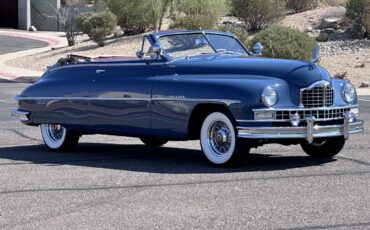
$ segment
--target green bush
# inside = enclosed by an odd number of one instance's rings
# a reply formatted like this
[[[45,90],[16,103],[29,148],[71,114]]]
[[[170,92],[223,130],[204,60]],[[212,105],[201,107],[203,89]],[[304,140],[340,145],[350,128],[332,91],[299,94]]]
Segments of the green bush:
[[[346,5],[347,11],[346,16],[353,21],[353,31],[356,37],[366,37],[366,36],[370,37],[370,0],[349,0]]]
[[[285,27],[277,26],[272,26],[257,34],[252,40],[251,43],[252,44],[259,42],[264,46],[263,56],[277,58],[293,59],[297,59],[310,60],[312,55],[311,54],[312,49],[316,46],[316,41],[304,33],[297,30]]]
[[[213,17],[208,16],[204,15],[188,15],[190,16],[185,16],[177,18],[170,26],[170,28],[175,29],[186,29],[190,30],[205,29],[212,29],[216,23]]]
[[[111,0],[108,4],[109,9],[117,16],[118,22],[122,29],[126,35],[130,35],[143,33],[150,29],[156,29],[157,21],[157,16],[152,4],[152,1],[144,0],[138,0],[134,1],[130,0]]]
[[[267,25],[271,24],[282,18],[284,16],[285,6],[285,1],[279,0],[231,0],[231,9],[234,15],[240,18],[248,25],[251,30],[257,30],[261,29]]]
[[[218,29],[219,31],[228,32],[235,34],[238,39],[246,46],[248,45],[248,39],[249,41],[248,33],[245,29],[237,27],[235,27],[231,25],[221,25],[222,26],[218,26],[217,30]]]
[[[292,9],[293,10],[297,13],[313,9],[317,8],[319,4],[319,0],[287,0],[287,1],[286,5],[288,9]]]
[[[206,15],[209,17],[213,17],[214,21],[216,22],[221,15],[222,14],[227,12],[228,8],[228,0],[200,0],[202,1],[196,0],[176,0],[178,1],[173,1],[174,3],[173,8],[174,6],[174,10],[185,14],[186,15]]]
[[[84,25],[85,20],[86,20],[94,14],[93,12],[86,12],[81,14],[77,17],[76,21],[77,25],[77,28],[83,32],[84,33],[88,34],[89,31],[87,31],[91,28],[85,28]]]
[[[95,13],[91,15],[91,16],[84,20],[83,25],[84,31],[85,29],[90,38],[100,46],[104,46],[104,41],[105,37],[111,34],[114,30],[117,24],[117,19],[115,15],[111,12],[109,11],[104,11],[96,13]]]

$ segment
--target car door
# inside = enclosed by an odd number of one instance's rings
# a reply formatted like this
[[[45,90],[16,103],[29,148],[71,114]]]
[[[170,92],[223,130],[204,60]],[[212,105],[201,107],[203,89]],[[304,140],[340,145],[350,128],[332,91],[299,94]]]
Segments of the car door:
[[[139,59],[134,61],[129,61],[101,64],[96,67],[96,73],[92,80],[89,96],[89,123],[92,128],[104,133],[134,136],[149,134],[151,130],[150,110],[151,100],[151,94],[153,78],[160,70],[163,63],[158,60],[151,60]]]

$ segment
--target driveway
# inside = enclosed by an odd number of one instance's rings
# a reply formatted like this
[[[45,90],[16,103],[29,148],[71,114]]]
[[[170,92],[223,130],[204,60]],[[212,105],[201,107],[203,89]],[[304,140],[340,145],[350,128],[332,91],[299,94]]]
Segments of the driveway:
[[[360,97],[362,117],[365,121],[366,131],[362,134],[351,136],[343,151],[336,157],[330,160],[313,159],[306,156],[298,146],[268,145],[251,151],[249,158],[243,159],[239,166],[230,168],[219,168],[210,166],[205,160],[199,146],[199,142],[170,142],[161,148],[148,148],[133,138],[97,135],[93,136],[84,136],[76,150],[69,153],[50,153],[43,147],[38,127],[29,127],[10,120],[9,111],[17,105],[10,99],[28,85],[22,84],[0,84],[0,229],[39,229],[52,228],[79,229],[294,229],[370,229],[370,141],[370,104],[369,97]]]
[[[39,41],[25,38],[10,36],[0,35],[0,55],[15,52],[31,49],[45,47],[49,45],[47,42]]]

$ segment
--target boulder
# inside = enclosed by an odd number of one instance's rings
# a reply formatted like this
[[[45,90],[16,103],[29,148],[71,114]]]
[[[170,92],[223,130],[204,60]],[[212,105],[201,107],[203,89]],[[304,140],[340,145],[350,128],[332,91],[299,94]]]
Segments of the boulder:
[[[329,39],[329,34],[325,33],[321,33],[316,37],[316,41],[321,42],[327,42]]]
[[[327,28],[321,31],[324,33],[331,34],[332,34],[336,32],[337,31],[333,28]]]
[[[369,82],[362,82],[360,86],[360,88],[368,88],[370,86]]]
[[[339,29],[340,25],[342,19],[337,17],[333,17],[329,18],[323,18],[321,22],[321,26],[323,29],[328,28]]]
[[[37,28],[36,27],[32,25],[32,27],[31,25],[28,29],[28,31],[32,32],[36,32],[37,30]]]
[[[304,31],[307,33],[309,32],[313,33],[314,31],[314,30],[311,26],[307,26],[309,27],[306,27]]]

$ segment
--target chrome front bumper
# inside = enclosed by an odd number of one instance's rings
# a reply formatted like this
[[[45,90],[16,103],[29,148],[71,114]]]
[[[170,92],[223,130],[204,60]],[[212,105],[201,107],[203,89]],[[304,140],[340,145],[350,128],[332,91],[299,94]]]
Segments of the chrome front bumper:
[[[19,121],[29,121],[29,112],[21,111],[17,109],[13,109],[12,111],[11,109],[11,115],[12,119]]]
[[[343,124],[339,125],[331,125],[323,126],[315,125],[315,119],[311,117],[306,118],[306,126],[294,127],[237,127],[238,131],[238,138],[261,139],[306,139],[309,144],[313,142],[314,138],[333,137],[342,136],[347,140],[350,134],[355,134],[360,133],[364,131],[363,125],[363,121],[357,120],[350,122],[353,117],[345,115]]]

